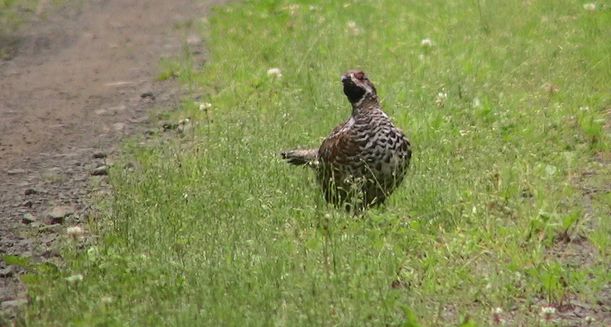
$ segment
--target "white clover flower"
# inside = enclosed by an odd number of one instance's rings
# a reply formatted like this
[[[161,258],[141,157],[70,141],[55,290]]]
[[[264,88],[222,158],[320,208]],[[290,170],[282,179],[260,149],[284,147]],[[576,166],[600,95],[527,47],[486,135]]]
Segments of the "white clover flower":
[[[201,111],[205,111],[211,108],[212,106],[212,104],[208,102],[204,102],[199,104],[199,110]]]
[[[544,321],[549,321],[553,319],[553,316],[556,312],[556,308],[551,306],[544,306],[540,308],[542,309],[541,310],[540,314]]]
[[[440,107],[443,107],[448,97],[448,94],[444,91],[442,89],[442,91],[438,93],[435,100],[435,104]]]
[[[497,307],[492,310],[492,322],[496,325],[504,325],[506,324],[506,320],[501,316],[503,313],[503,309],[499,307]]]
[[[84,229],[79,226],[70,226],[72,227],[68,227],[66,230],[67,235],[75,239],[81,238],[84,234]]]
[[[429,38],[425,38],[421,40],[420,45],[423,47],[429,48],[433,46],[433,43],[431,39]]]
[[[286,8],[291,16],[295,16],[298,12],[300,8],[300,5],[298,4],[289,4]]]
[[[267,70],[267,75],[271,77],[277,78],[281,78],[282,76],[282,72],[280,68],[275,67]]]
[[[348,21],[347,24],[348,31],[353,35],[359,35],[361,32],[361,30],[359,26],[353,21]]]
[[[79,282],[83,280],[83,276],[80,274],[76,274],[65,278],[65,280],[71,283],[75,283]]]
[[[585,3],[584,5],[583,3],[583,8],[588,11],[595,11],[596,9],[596,4],[594,3]]]

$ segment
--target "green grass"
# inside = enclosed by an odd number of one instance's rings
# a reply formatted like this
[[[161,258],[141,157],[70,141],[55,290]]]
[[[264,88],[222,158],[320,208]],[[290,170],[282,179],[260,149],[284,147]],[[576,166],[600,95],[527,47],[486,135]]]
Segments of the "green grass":
[[[163,138],[145,145],[127,143],[125,160],[135,163],[132,171],[115,164],[111,177],[115,193],[101,217],[86,227],[97,236],[95,243],[79,247],[67,239],[64,248],[65,266],[58,270],[46,265],[27,277],[33,302],[23,319],[26,325],[86,326],[309,325],[415,325],[432,326],[492,324],[491,310],[498,307],[510,325],[541,326],[541,306],[558,306],[553,318],[565,317],[571,310],[563,304],[580,302],[595,308],[609,282],[610,185],[608,129],[611,73],[610,11],[602,6],[591,12],[575,1],[376,1],[308,2],[297,6],[285,1],[261,0],[217,8],[205,28],[210,57],[203,70],[171,69],[212,107],[200,112],[198,104],[188,99],[171,119],[192,118],[195,128],[176,140]],[[314,146],[351,112],[338,79],[349,68],[364,68],[377,87],[387,113],[402,127],[414,145],[413,161],[406,181],[383,208],[372,210],[357,218],[324,204],[311,172],[281,163],[276,153],[287,148]],[[282,78],[266,76],[270,67],[281,67]],[[66,277],[81,274],[84,280],[69,282]],[[423,38],[431,38],[433,47],[420,46]],[[603,317],[590,310],[589,314],[601,324]],[[563,244],[566,235],[575,241]]]
[[[26,17],[34,15],[34,13],[41,2],[41,0],[0,0],[0,32],[5,32],[3,33],[11,32],[23,22]]]

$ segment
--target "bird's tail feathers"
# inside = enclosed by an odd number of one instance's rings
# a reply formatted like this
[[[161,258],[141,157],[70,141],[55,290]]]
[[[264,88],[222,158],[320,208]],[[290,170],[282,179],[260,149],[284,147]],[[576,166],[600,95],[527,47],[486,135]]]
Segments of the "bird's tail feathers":
[[[314,166],[317,165],[318,160],[318,149],[308,149],[304,150],[293,150],[285,151],[281,153],[282,158],[290,164],[295,165],[310,165]]]

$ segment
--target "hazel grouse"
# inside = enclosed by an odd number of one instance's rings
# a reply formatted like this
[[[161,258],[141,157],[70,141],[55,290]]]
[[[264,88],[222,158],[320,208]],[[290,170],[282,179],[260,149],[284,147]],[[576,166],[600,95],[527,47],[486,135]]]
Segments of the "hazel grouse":
[[[322,188],[326,201],[337,206],[342,206],[349,210],[357,211],[382,204],[404,179],[411,157],[411,145],[401,130],[396,127],[382,110],[376,89],[363,71],[352,70],[343,75],[341,79],[344,92],[352,106],[352,113],[349,119],[336,127],[317,149],[293,150],[281,153],[283,159],[294,165],[307,165],[315,169],[318,182]]]

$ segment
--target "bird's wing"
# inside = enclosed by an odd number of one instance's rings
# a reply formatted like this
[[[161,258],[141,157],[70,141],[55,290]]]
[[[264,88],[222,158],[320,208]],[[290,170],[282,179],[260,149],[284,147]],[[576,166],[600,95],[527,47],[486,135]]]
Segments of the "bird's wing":
[[[358,157],[361,151],[360,145],[363,141],[359,140],[354,133],[347,122],[336,127],[332,132],[330,136],[325,139],[319,149],[319,158],[322,162],[334,165],[353,164],[358,161]]]

